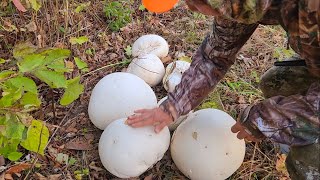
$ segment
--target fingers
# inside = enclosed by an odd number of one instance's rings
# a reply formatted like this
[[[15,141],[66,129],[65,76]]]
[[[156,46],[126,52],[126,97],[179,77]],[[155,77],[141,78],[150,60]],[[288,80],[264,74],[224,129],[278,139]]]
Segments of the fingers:
[[[129,116],[127,120],[127,123],[130,125],[138,122],[148,120],[146,119],[150,119],[153,117],[149,114],[144,114],[138,115],[134,114],[136,115]]]
[[[147,126],[155,124],[154,123],[153,119],[149,119],[151,118],[144,120],[134,123],[129,126],[131,126],[135,128]]]
[[[163,122],[155,126],[155,132],[158,133],[165,127],[168,125],[168,122],[166,121]]]
[[[134,111],[134,113],[146,113],[152,111],[151,109],[142,109]]]
[[[249,136],[249,134],[248,134],[244,131],[240,131],[237,135],[238,140],[239,139],[243,139]]]

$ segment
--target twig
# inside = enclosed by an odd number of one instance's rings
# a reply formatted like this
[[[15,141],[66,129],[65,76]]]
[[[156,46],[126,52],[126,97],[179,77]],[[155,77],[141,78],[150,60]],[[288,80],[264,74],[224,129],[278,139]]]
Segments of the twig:
[[[118,65],[126,64],[130,62],[131,61],[125,61],[117,63],[107,65],[94,70],[87,73],[83,75],[83,77],[94,73],[98,71],[102,70],[106,68],[111,67]]]
[[[254,160],[256,152],[257,146],[258,143],[255,143],[254,150],[251,160],[250,171],[249,180],[251,180],[252,172],[253,174],[252,169]]]

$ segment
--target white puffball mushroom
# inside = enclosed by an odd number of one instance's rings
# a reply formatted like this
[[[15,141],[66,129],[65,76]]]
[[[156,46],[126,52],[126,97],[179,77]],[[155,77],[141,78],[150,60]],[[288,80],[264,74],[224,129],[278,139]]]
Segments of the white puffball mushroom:
[[[135,110],[147,108],[153,108],[157,107],[157,99],[155,94],[149,85],[145,83],[142,79],[132,74],[128,73],[120,72],[116,72],[108,75],[103,78],[97,83],[92,92],[89,103],[88,111],[89,117],[93,124],[100,129],[103,130],[113,121],[121,118],[125,118],[133,114]]]
[[[147,34],[149,35],[144,35],[137,39],[132,46],[132,54],[135,58],[136,57],[147,54],[153,54],[160,58],[166,57],[168,54],[169,50],[169,46],[166,40],[162,37],[158,35],[152,34]]]
[[[173,135],[170,150],[173,161],[181,172],[192,180],[222,180],[227,178],[233,174],[241,165],[244,159],[245,153],[245,141],[237,139],[236,134],[232,133],[230,128],[237,122],[229,115],[222,111],[214,109],[203,109],[195,112],[191,115],[183,122],[178,127]]]
[[[102,163],[105,168],[111,173],[116,176],[120,178],[130,178],[139,176],[151,167],[160,160],[161,160],[167,150],[168,150],[170,142],[170,133],[168,128],[164,128],[160,133],[156,134],[153,126],[149,126],[140,128],[133,128],[125,124],[125,119],[120,119],[111,123],[104,131],[101,136],[99,143],[99,155]]]
[[[186,115],[181,116],[171,124],[168,126],[168,127],[170,131],[174,131],[183,121],[187,119],[188,116],[192,113],[194,112],[192,111],[191,111]],[[162,102],[163,102],[168,98],[167,96],[163,98],[158,102],[158,106],[160,106]]]
[[[160,83],[165,73],[165,69],[163,64],[162,62],[156,55],[152,54],[146,54],[132,60],[127,69],[127,72],[135,75],[139,77],[145,81],[145,82],[151,86],[155,86]]]
[[[185,61],[179,60],[169,64],[166,68],[165,73],[163,80],[163,84],[165,89],[169,92],[170,92],[174,91],[175,87],[180,83],[182,78],[182,74],[190,67],[190,63]]]

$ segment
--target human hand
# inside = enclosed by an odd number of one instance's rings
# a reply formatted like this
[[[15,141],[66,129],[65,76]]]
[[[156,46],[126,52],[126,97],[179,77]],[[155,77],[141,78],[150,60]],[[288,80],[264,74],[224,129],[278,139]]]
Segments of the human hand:
[[[214,9],[208,4],[206,0],[186,0],[186,3],[191,11],[199,12],[205,15],[214,16],[218,16],[221,14],[218,11]]]
[[[231,131],[234,133],[237,133],[237,138],[240,139],[244,139],[250,142],[258,142],[262,140],[259,138],[254,137],[250,131],[246,129],[246,127],[242,125],[240,121],[237,121],[236,124],[231,127]]]
[[[128,118],[126,122],[128,125],[135,128],[147,126],[155,126],[155,132],[158,133],[165,127],[173,122],[173,120],[172,116],[171,116],[160,108],[156,108],[152,109],[143,109],[135,111],[134,112],[135,114],[128,117]]]

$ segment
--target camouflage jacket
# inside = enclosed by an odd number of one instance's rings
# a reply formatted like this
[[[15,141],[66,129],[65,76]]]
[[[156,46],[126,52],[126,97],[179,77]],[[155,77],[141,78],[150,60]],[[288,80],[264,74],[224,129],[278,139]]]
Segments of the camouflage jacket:
[[[288,32],[290,46],[305,60],[309,71],[316,77],[320,77],[320,34],[319,30],[320,24],[320,0],[208,0],[207,2],[214,8],[219,11],[222,15],[215,18],[212,31],[205,39],[195,54],[190,68],[184,73],[180,84],[176,86],[175,91],[168,94],[168,100],[162,103],[161,107],[167,112],[171,114],[174,119],[186,114],[200,104],[204,99],[224,76],[232,64],[234,63],[236,54],[253,33],[259,24],[279,24]],[[244,125],[250,130],[257,131],[253,134],[260,134],[277,142],[283,143],[295,146],[311,144],[319,140],[320,124],[319,120],[320,112],[320,84],[314,84],[305,95],[295,95],[288,97],[279,96],[270,98],[251,106],[243,116]],[[300,121],[297,117],[305,117],[308,122]],[[308,130],[303,129],[307,126]]]

